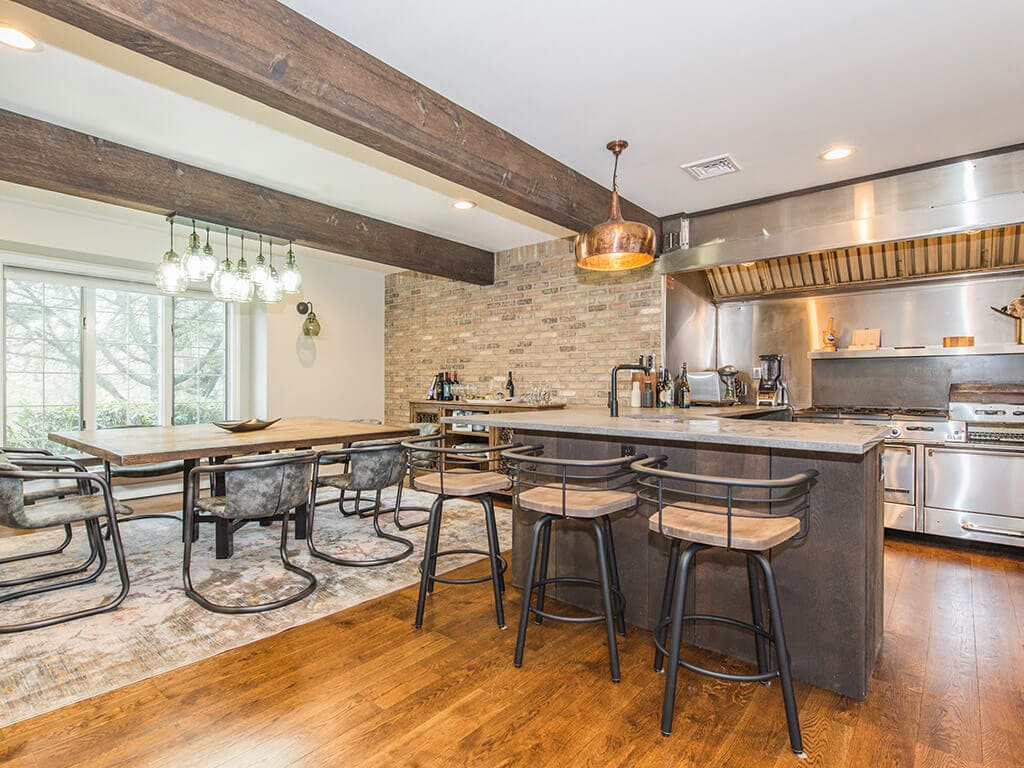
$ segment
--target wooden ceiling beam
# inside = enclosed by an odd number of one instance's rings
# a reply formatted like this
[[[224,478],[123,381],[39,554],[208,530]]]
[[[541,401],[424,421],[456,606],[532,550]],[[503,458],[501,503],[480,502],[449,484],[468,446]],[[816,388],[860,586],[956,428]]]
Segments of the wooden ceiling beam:
[[[494,283],[494,254],[480,249],[261,186],[4,110],[0,110],[0,178],[6,181],[161,214],[170,212],[288,239],[305,246],[378,263],[484,285]]]
[[[17,0],[17,2],[122,46],[219,85],[509,205],[577,232],[607,219],[609,190],[382,62],[275,0]],[[627,219],[643,222],[658,230],[658,217],[623,199],[622,212]]]

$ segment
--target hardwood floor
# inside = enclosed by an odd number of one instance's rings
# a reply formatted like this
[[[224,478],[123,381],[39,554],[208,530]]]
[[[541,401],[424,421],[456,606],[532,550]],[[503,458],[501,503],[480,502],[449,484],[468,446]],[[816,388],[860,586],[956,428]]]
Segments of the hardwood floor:
[[[779,687],[729,684],[681,672],[674,736],[663,739],[658,728],[663,677],[652,672],[650,634],[633,628],[621,643],[623,682],[609,682],[602,626],[549,624],[530,628],[524,667],[511,665],[519,593],[511,589],[507,607],[509,630],[495,630],[489,585],[437,587],[422,631],[412,629],[416,592],[409,588],[262,641],[0,730],[0,764],[7,766],[225,766],[569,766],[854,766],[1008,768],[1021,765],[1024,749],[1024,559],[1019,555],[973,551],[892,538],[886,545],[886,636],[867,702],[856,702],[798,682],[798,696],[809,761],[800,761],[789,751]],[[476,575],[485,571],[482,562],[463,570]]]

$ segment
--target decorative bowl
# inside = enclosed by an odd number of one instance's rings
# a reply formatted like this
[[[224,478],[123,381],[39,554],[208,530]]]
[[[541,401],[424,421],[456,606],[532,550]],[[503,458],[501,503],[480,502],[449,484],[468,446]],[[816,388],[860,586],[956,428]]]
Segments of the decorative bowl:
[[[245,420],[214,422],[213,424],[218,427],[227,431],[234,432],[245,432],[262,430],[278,422],[280,418],[265,421],[257,418],[252,418]]]

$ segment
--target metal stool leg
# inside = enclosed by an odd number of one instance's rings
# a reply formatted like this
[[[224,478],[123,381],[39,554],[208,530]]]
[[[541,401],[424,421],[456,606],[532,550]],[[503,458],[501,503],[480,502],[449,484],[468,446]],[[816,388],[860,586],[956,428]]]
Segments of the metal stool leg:
[[[800,756],[804,756],[802,739],[790,667],[790,659],[786,642],[773,569],[767,557],[761,553],[751,553],[750,557],[756,561],[764,574],[773,636],[775,644],[779,675],[783,696],[792,751]]]
[[[673,539],[671,543],[662,601],[658,625],[670,618],[671,602],[676,581],[681,545],[681,540]],[[664,655],[661,650],[656,648],[653,667],[655,672],[662,672],[664,667]],[[656,624],[655,633],[662,646],[665,646],[666,635],[668,631],[667,627],[659,628]]]
[[[543,530],[541,545],[540,570],[537,580],[541,582],[537,587],[537,598],[536,607],[539,611],[543,611],[546,597],[546,583],[543,582],[548,578],[550,547],[551,534],[553,521],[549,519]],[[538,612],[535,616],[535,623],[540,626],[543,621],[543,617]]]
[[[436,533],[440,523],[440,515],[444,497],[439,495],[433,503],[429,517],[421,571],[421,578],[414,627],[422,628],[426,597],[428,593],[428,587],[432,587],[432,576],[437,544]]]
[[[491,577],[494,594],[497,624],[500,629],[506,629],[503,604],[503,595],[500,550],[493,504],[490,494],[481,495],[481,502],[484,508],[491,568]]]
[[[437,508],[436,514],[437,520],[432,535],[428,526],[428,546],[432,557],[427,564],[429,568],[430,578],[427,587],[428,594],[432,594],[435,587],[435,580],[437,564],[437,555],[439,548],[440,533],[443,516],[443,502],[445,497],[438,497],[442,502]]]
[[[605,532],[612,587],[616,590],[621,591],[611,520],[609,516],[604,516],[602,519]],[[617,614],[616,618],[618,631],[621,636],[625,637],[626,633],[626,626],[624,616],[624,611],[625,607],[623,604],[623,611]]]
[[[616,637],[614,606],[611,594],[611,579],[609,566],[607,545],[601,523],[597,520],[590,520],[597,540],[601,588],[604,610],[612,682],[619,682],[621,677]]]
[[[687,584],[690,566],[700,545],[690,544],[683,553],[679,561],[671,610],[671,627],[668,666],[666,671],[661,730],[663,736],[671,736],[677,676],[678,678],[680,649],[682,636],[682,624],[684,615]]]
[[[748,586],[750,596],[753,624],[761,630],[765,630],[762,599],[761,595],[758,566],[752,558],[748,553],[747,558]],[[768,661],[768,640],[763,636],[754,632],[755,649],[759,672],[764,673],[769,670]],[[770,680],[764,680],[762,685],[770,685]]]
[[[551,516],[543,515],[534,523],[531,547],[528,563],[526,582],[522,591],[522,605],[514,657],[514,666],[518,668],[522,666],[527,628],[534,585],[539,545],[542,536],[542,532],[551,522]]]

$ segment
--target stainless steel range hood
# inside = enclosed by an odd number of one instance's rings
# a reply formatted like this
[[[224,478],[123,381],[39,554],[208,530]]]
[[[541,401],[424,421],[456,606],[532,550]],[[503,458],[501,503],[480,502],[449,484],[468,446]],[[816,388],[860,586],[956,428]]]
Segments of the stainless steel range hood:
[[[657,269],[666,273],[706,270],[711,289],[718,299],[820,289],[1024,267],[1024,175],[1024,149],[803,194],[664,222],[665,241],[681,240],[681,247],[662,253]]]

